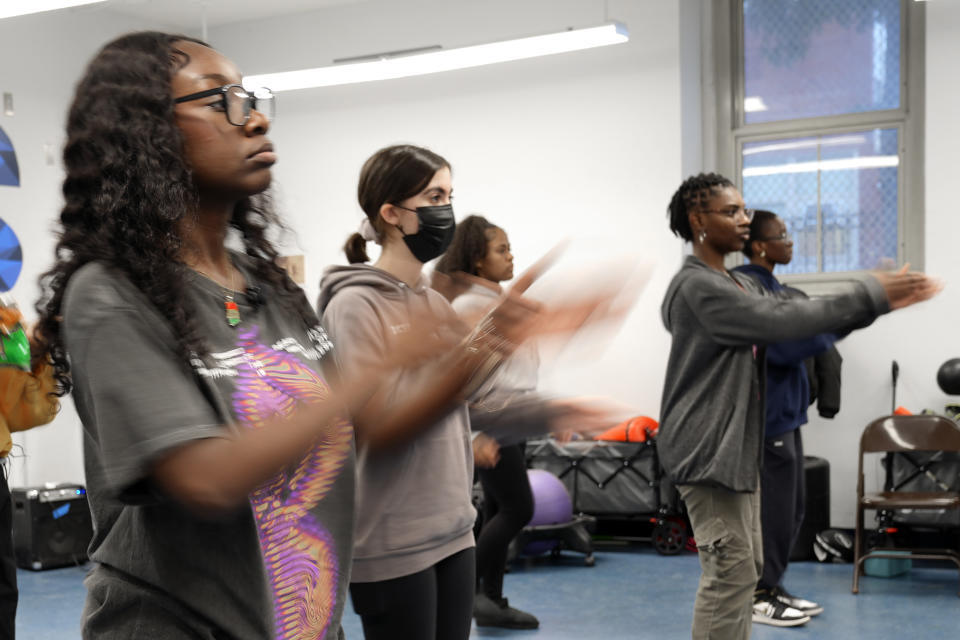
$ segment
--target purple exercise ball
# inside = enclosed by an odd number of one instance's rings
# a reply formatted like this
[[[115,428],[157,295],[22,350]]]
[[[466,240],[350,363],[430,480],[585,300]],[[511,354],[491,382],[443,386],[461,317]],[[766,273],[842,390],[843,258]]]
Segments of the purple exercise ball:
[[[528,469],[528,476],[534,500],[534,513],[528,525],[564,524],[573,520],[573,509],[570,496],[562,481],[556,476],[548,471],[539,469]]]
[[[566,488],[560,479],[548,471],[537,469],[528,469],[528,476],[534,501],[534,512],[528,526],[563,524],[573,521],[573,513],[572,502]],[[558,545],[558,540],[540,540],[528,543],[524,548],[524,553],[528,555],[539,555],[550,551]]]

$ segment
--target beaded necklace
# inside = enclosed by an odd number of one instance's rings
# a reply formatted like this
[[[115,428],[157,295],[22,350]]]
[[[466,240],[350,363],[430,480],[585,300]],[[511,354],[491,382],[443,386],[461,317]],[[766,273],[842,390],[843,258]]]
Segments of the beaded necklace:
[[[191,267],[195,271],[216,284],[221,288],[224,298],[225,317],[228,325],[232,327],[237,326],[240,322],[239,308],[234,299],[234,292],[236,291],[235,276],[234,270],[230,274],[230,288],[225,287],[209,274],[195,267]]]

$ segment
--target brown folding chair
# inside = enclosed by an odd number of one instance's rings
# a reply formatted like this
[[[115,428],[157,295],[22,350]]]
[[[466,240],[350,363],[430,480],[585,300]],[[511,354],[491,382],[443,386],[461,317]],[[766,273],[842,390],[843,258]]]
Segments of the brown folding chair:
[[[855,554],[852,592],[856,594],[859,590],[859,578],[862,573],[865,560],[870,557],[889,558],[902,558],[905,552],[909,552],[909,557],[917,559],[947,559],[953,561],[960,571],[960,553],[951,549],[874,547],[864,552],[864,514],[866,510],[891,511],[902,509],[960,509],[960,493],[948,491],[925,492],[887,491],[876,493],[864,493],[864,454],[921,451],[960,451],[960,425],[948,418],[934,415],[892,415],[872,421],[865,429],[860,440],[857,493],[857,515],[854,548]]]

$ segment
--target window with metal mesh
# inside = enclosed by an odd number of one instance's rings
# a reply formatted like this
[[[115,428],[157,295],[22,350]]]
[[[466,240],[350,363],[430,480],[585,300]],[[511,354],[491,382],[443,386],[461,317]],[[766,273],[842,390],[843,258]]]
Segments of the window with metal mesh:
[[[901,0],[743,0],[743,93],[744,123],[756,123],[900,108]]]
[[[796,274],[853,271],[877,268],[898,261],[898,130],[891,128],[802,138],[778,139],[746,143],[742,147],[743,196],[748,207],[773,211],[784,220],[794,243],[794,257],[789,265],[778,267],[778,272]]]
[[[823,274],[865,270],[899,263],[902,231],[902,138],[907,115],[902,94],[902,0],[740,0],[742,31],[739,105],[742,119],[738,127],[742,192],[748,207],[774,211],[785,221],[794,241],[793,263],[777,268],[783,274]]]

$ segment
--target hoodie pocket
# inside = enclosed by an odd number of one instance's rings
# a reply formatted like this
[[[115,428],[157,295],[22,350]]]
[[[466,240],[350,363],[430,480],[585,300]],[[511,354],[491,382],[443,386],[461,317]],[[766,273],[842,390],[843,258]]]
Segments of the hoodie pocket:
[[[395,515],[388,516],[385,523],[385,548],[389,551],[398,551],[417,552],[439,546],[458,537],[472,528],[476,513],[467,502],[464,507],[446,512],[418,517]]]
[[[387,551],[415,551],[432,548],[455,538],[473,528],[476,513],[471,504],[466,449],[462,434],[455,423],[421,437],[415,444],[415,454],[410,461],[409,475],[405,478],[403,490],[394,494],[392,503],[388,505],[383,521],[383,543]]]

